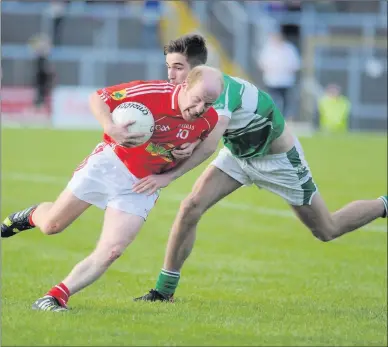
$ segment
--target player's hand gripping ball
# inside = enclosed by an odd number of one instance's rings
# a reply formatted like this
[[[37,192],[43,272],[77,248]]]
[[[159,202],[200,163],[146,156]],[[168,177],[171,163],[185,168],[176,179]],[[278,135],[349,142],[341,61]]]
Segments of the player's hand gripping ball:
[[[153,133],[154,129],[154,118],[150,110],[144,105],[140,103],[136,102],[124,102],[115,108],[112,113],[112,119],[115,124],[125,124],[132,120],[136,122],[128,126],[128,132],[133,133],[144,133],[145,135],[141,137],[136,139],[136,145],[138,146],[148,141],[151,137]]]

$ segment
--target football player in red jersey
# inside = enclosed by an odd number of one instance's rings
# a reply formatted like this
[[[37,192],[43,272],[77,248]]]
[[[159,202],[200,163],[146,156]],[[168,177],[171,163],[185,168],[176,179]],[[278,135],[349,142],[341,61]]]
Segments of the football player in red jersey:
[[[49,235],[61,232],[92,205],[105,210],[104,223],[99,241],[94,251],[86,258],[76,265],[66,278],[33,304],[33,309],[48,311],[59,311],[66,310],[69,297],[97,280],[122,253],[137,235],[158,197],[158,192],[151,195],[135,193],[131,187],[142,178],[155,173],[160,173],[177,166],[178,160],[169,153],[183,144],[205,139],[218,122],[218,115],[211,106],[220,95],[224,87],[222,74],[219,70],[205,66],[199,66],[191,71],[184,83],[176,86],[164,81],[138,81],[102,89],[93,94],[90,99],[91,111],[104,129],[103,141],[95,149],[81,164],[75,171],[71,180],[55,202],[44,202],[9,215],[1,225],[1,237],[10,237],[22,231],[38,227],[45,234]],[[128,132],[128,125],[118,125],[113,123],[111,113],[119,104],[131,101],[143,104],[153,113],[156,127],[149,141],[139,146],[134,146],[134,140],[144,134],[135,134]]]

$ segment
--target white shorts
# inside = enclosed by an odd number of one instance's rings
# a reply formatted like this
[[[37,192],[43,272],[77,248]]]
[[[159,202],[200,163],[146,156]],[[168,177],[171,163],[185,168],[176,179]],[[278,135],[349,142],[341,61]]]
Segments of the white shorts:
[[[210,164],[218,168],[242,184],[247,186],[252,184],[272,192],[282,197],[290,204],[295,206],[310,205],[314,194],[318,191],[317,187],[313,181],[310,169],[304,157],[303,150],[298,140],[291,150],[286,153],[269,155],[262,157],[247,159],[241,159],[233,156],[227,148],[222,148],[214,161]]]
[[[73,176],[67,186],[77,198],[105,210],[107,206],[132,214],[137,215],[146,219],[149,213],[155,204],[158,197],[157,193],[147,196],[145,193],[141,194],[132,192],[132,187],[135,182],[139,181],[118,158],[110,146],[104,143],[100,143],[89,156],[85,158],[74,172]]]

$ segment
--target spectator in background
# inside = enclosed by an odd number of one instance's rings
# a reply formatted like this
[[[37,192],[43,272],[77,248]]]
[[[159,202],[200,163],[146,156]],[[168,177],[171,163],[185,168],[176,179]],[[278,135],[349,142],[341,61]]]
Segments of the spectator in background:
[[[142,41],[145,48],[154,49],[158,48],[159,44],[159,25],[161,17],[161,9],[162,3],[158,0],[144,0],[143,5],[143,11],[142,16],[143,28]]]
[[[290,96],[291,89],[296,85],[296,75],[300,67],[300,56],[295,46],[290,42],[285,39],[282,33],[278,32],[270,35],[267,43],[263,47],[257,61],[259,69],[262,70],[264,84],[268,92],[272,97],[286,119],[292,118],[293,107],[292,100]]]
[[[320,129],[327,132],[346,132],[348,128],[350,108],[350,103],[349,99],[345,96],[341,94],[341,88],[336,84],[329,84],[326,89],[324,94],[318,103],[319,119]]]
[[[36,91],[36,95],[35,102],[36,112],[42,112],[46,106],[45,102],[50,92],[52,85],[54,75],[53,70],[49,61],[49,56],[51,49],[51,43],[49,38],[45,34],[41,34],[33,37],[30,41],[30,45],[34,52],[36,56],[34,61],[35,69],[34,84]]]

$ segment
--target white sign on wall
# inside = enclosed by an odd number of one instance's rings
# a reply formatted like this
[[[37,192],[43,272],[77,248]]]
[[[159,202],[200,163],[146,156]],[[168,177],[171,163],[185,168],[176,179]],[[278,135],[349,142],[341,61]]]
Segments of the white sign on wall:
[[[80,87],[60,86],[53,91],[52,100],[52,125],[54,128],[69,129],[101,129],[101,126],[92,114],[89,105],[89,98],[91,94],[97,90],[97,88]]]

